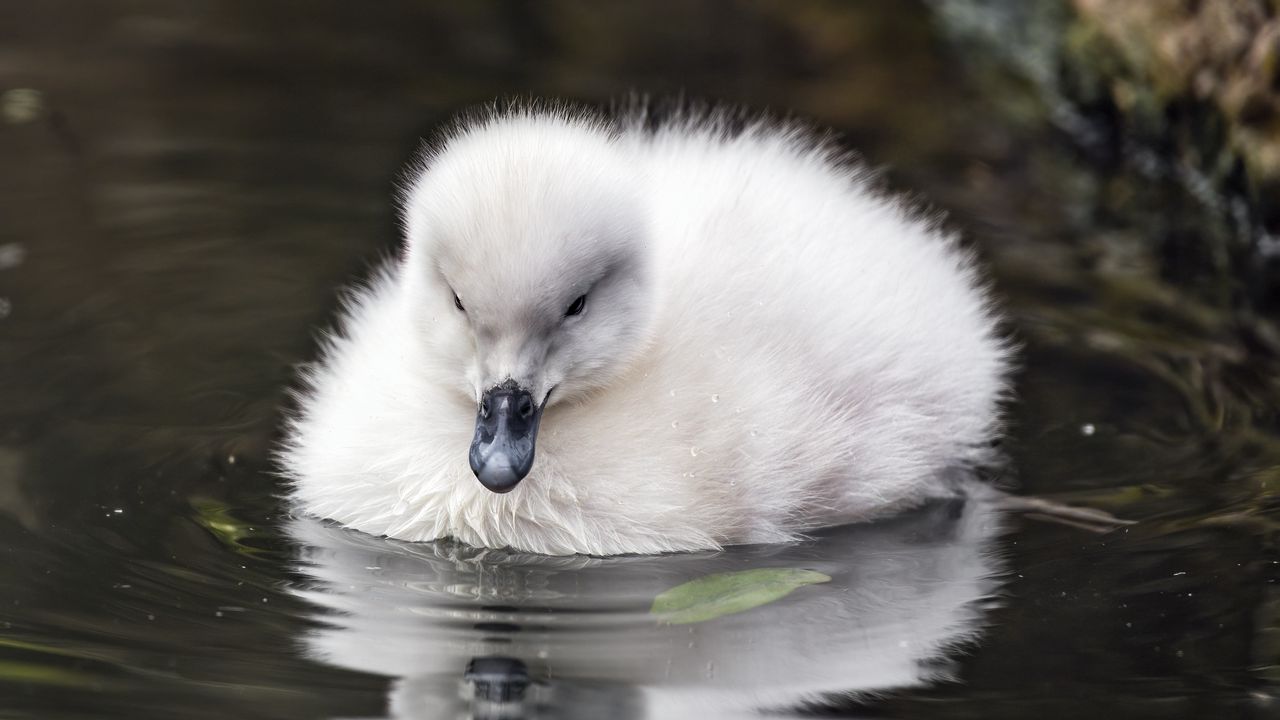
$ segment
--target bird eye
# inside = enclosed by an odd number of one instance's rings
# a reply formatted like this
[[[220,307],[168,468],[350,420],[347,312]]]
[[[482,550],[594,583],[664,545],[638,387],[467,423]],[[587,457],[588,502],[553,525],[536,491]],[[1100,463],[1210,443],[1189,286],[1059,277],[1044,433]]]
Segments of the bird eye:
[[[456,293],[453,293],[453,298],[455,306],[459,311],[465,312],[465,309],[460,299]]]
[[[575,299],[566,311],[565,316],[567,317],[579,315],[582,313],[585,307],[586,295],[584,294]]]

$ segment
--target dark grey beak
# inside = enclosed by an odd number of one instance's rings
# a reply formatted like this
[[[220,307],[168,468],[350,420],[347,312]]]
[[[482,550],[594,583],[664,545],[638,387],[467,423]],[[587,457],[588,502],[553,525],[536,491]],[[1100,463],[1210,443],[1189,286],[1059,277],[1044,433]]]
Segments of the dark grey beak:
[[[475,435],[469,451],[470,466],[482,485],[496,493],[508,493],[529,473],[534,461],[535,445],[542,409],[534,400],[532,394],[512,380],[507,381],[483,393],[478,411]]]

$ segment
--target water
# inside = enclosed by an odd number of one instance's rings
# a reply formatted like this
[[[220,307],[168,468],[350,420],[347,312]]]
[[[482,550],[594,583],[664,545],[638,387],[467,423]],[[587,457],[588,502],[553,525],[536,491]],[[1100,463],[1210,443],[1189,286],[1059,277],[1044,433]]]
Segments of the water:
[[[671,3],[632,6],[390,3],[28,4],[0,8],[0,571],[0,717],[32,717],[734,717],[763,706],[783,716],[991,718],[1056,717],[1271,717],[1280,715],[1280,594],[1275,583],[1280,440],[1276,342],[1269,326],[1222,299],[1233,295],[1147,249],[1172,228],[1184,238],[1231,233],[1233,226],[1174,182],[1123,160],[1101,162],[1034,84],[960,43],[928,8],[909,3]],[[1018,516],[1000,520],[983,500],[944,502],[892,522],[829,531],[805,544],[663,558],[551,559],[455,546],[394,544],[281,514],[267,456],[295,364],[306,359],[343,283],[396,243],[390,186],[420,136],[460,107],[513,91],[603,100],[634,87],[792,109],[839,128],[895,188],[914,190],[947,210],[988,261],[1023,354],[1003,480],[1028,492],[1105,509],[1139,523],[1106,535]],[[658,594],[711,574],[759,568],[806,569],[831,577],[755,609],[682,626],[649,612]]]

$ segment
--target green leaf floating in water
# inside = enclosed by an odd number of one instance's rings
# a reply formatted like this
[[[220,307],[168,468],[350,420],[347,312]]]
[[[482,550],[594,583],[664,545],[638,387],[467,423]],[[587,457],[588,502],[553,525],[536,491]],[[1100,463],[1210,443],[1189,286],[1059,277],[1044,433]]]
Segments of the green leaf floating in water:
[[[828,582],[832,579],[824,574],[809,570],[789,568],[762,568],[758,569],[713,574],[687,582],[662,593],[655,598],[650,611],[663,622],[671,624],[691,624],[745,611],[781,599],[801,586]]]
[[[189,500],[196,513],[195,521],[205,528],[228,547],[238,553],[249,555],[255,555],[263,551],[245,542],[265,534],[247,522],[235,518],[230,507],[221,501],[202,497],[196,497]]]

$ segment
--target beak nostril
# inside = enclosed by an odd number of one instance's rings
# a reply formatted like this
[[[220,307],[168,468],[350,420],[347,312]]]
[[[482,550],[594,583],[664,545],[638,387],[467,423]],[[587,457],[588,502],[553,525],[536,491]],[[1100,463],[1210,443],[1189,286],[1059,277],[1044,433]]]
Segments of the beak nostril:
[[[479,410],[481,417],[487,419],[491,413],[490,400],[487,394],[482,397]]]
[[[518,405],[518,412],[522,418],[528,418],[534,413],[534,406],[531,395],[526,394],[520,397]]]

